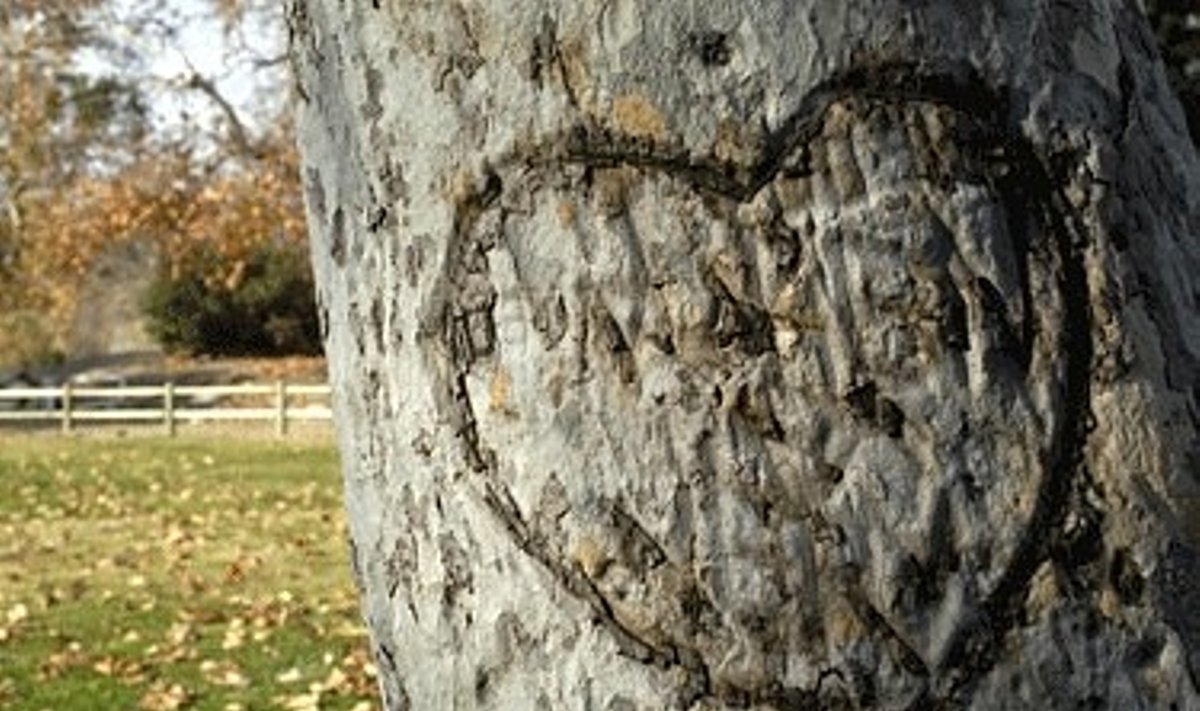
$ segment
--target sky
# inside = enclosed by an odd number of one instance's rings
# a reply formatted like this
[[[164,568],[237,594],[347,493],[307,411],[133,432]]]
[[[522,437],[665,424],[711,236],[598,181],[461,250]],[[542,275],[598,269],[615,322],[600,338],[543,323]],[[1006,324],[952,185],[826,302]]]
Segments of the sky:
[[[222,116],[214,101],[197,91],[182,88],[194,72],[215,84],[222,95],[236,108],[242,121],[250,128],[264,125],[286,101],[286,65],[278,60],[286,49],[278,2],[266,2],[262,12],[252,13],[235,33],[226,32],[211,3],[204,0],[111,0],[96,19],[103,32],[113,36],[115,47],[85,51],[79,58],[82,68],[89,73],[135,75],[150,94],[154,126],[166,132],[194,130],[195,126],[210,126]]]

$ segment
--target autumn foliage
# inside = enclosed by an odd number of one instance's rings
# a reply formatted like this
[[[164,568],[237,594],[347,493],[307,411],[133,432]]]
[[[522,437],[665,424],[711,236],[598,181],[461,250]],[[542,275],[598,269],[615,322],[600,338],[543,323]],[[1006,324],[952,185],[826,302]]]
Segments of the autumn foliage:
[[[153,245],[167,279],[200,281],[213,291],[235,292],[242,287],[251,266],[266,252],[305,256],[304,216],[297,171],[298,160],[288,121],[281,117],[265,125],[246,126],[211,82],[196,75],[180,91],[202,89],[214,103],[224,130],[168,132],[156,125],[150,111],[151,90],[123,77],[94,76],[78,71],[78,52],[106,42],[87,13],[103,3],[59,1],[19,2],[0,9],[0,95],[9,98],[0,108],[0,361],[36,358],[51,346],[61,347],[79,306],[81,283],[100,257],[128,240]],[[284,118],[289,113],[284,105],[276,114]]]
[[[265,245],[301,247],[304,237],[303,213],[296,186],[294,149],[283,143],[267,159],[255,161],[253,169],[234,169],[210,175],[192,175],[187,157],[152,155],[109,177],[83,176],[54,190],[30,210],[22,235],[20,271],[32,296],[37,294],[52,313],[61,314],[74,308],[74,287],[100,253],[122,240],[151,240],[158,246],[171,274],[179,277],[203,267],[206,279],[232,290],[238,288],[250,258]]]

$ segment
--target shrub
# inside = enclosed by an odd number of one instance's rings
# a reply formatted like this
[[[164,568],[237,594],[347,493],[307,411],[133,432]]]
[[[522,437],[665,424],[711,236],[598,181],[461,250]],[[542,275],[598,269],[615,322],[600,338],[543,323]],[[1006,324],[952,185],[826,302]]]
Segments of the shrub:
[[[235,286],[217,282],[206,276],[204,265],[212,256],[197,260],[174,276],[165,270],[150,286],[141,300],[149,332],[167,351],[224,356],[269,356],[294,354],[315,355],[321,352],[320,335],[311,271],[305,254],[300,250],[266,246],[248,260]]]

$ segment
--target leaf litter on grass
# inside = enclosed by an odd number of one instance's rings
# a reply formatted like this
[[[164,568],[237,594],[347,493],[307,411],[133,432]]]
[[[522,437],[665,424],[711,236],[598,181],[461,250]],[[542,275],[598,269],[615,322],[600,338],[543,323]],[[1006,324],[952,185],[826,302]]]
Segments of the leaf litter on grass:
[[[375,680],[350,579],[335,456],[330,445],[243,441],[219,443],[160,439],[99,440],[6,438],[0,444],[0,709],[114,709],[230,711],[271,708],[370,711],[377,709]]]

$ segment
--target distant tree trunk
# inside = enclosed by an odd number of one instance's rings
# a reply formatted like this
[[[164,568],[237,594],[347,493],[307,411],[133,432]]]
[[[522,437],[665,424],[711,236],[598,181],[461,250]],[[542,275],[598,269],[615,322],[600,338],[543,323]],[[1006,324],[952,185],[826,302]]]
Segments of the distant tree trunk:
[[[993,2],[870,0],[759,0],[747,2],[296,0],[291,11],[308,203],[344,463],[356,570],[389,709],[958,709],[1200,709],[1200,401],[1199,165],[1137,4],[1120,0]]]

